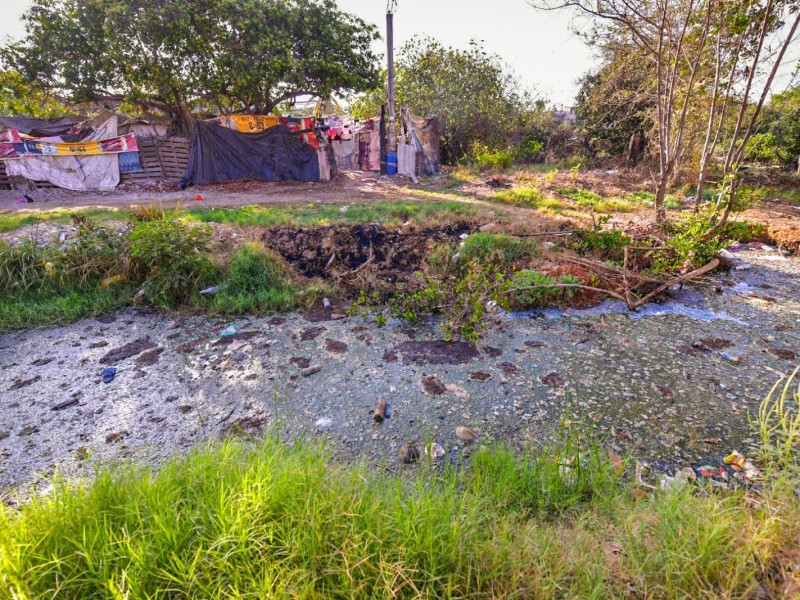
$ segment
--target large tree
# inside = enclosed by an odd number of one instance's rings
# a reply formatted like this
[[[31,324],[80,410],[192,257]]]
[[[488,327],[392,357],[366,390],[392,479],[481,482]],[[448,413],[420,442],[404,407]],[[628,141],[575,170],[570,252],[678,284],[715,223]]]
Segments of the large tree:
[[[221,111],[270,112],[279,104],[306,95],[329,97],[332,93],[365,90],[377,85],[377,59],[370,46],[377,36],[376,29],[355,16],[339,11],[334,0],[36,0],[25,14],[26,36],[3,49],[3,60],[22,74],[29,83],[80,100],[126,100],[176,113],[190,128],[195,105],[212,106]]]
[[[517,80],[497,56],[489,53],[477,42],[472,41],[467,49],[448,47],[429,37],[416,37],[400,48],[395,65],[396,83],[396,106],[410,108],[413,113],[421,115],[437,115],[440,121],[443,157],[446,162],[457,160],[469,153],[476,142],[495,148],[507,146],[510,132],[520,131],[525,107],[535,105],[528,94],[518,86]],[[352,106],[355,116],[366,117],[378,114],[385,95],[383,90],[378,90],[355,101]]]

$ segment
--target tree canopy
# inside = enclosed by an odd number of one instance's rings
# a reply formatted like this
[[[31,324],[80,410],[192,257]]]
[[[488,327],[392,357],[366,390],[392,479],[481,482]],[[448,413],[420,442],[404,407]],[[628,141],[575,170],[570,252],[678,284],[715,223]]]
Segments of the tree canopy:
[[[328,97],[334,93],[370,89],[378,83],[377,58],[370,46],[378,34],[375,27],[352,15],[339,11],[334,0],[35,0],[24,16],[26,36],[2,49],[3,62],[18,71],[29,85],[58,92],[74,101],[125,100],[177,114],[190,125],[192,109],[198,105],[212,107],[221,112],[241,111],[264,113],[274,110],[279,104],[306,95]]]

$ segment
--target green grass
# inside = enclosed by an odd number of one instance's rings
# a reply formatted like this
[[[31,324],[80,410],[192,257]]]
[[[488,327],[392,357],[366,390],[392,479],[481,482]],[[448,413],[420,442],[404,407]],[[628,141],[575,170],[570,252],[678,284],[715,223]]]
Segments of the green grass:
[[[180,209],[180,214],[190,220],[201,222],[211,222],[244,226],[262,226],[283,225],[316,226],[334,224],[349,224],[379,222],[390,227],[407,221],[424,224],[445,217],[467,218],[476,215],[482,210],[481,206],[455,200],[428,200],[424,201],[390,201],[348,205],[342,204],[254,205],[236,207],[204,207],[192,206]],[[13,231],[38,222],[60,224],[67,224],[73,214],[82,214],[100,223],[105,223],[126,218],[128,211],[113,209],[76,209],[71,210],[31,211],[0,211],[0,233]],[[168,215],[173,209],[165,209]]]
[[[230,208],[209,208],[193,207],[185,209],[182,213],[190,220],[231,224],[242,226],[262,226],[285,225],[314,226],[379,222],[383,225],[392,226],[408,221],[424,224],[445,217],[470,217],[479,213],[482,207],[468,203],[456,201],[430,200],[432,201],[403,201],[354,204],[344,209],[346,205],[310,204],[279,206],[256,205]]]
[[[495,194],[490,198],[493,200],[513,204],[520,204],[535,207],[533,208],[544,209],[556,212],[563,208],[563,204],[557,199],[544,197],[538,189],[530,187],[516,187],[510,189],[501,191]]]
[[[462,259],[478,259],[497,263],[505,265],[509,265],[521,259],[527,255],[536,255],[536,243],[532,240],[524,240],[505,234],[500,233],[496,234],[483,232],[477,232],[466,238],[460,252]]]
[[[297,294],[301,290],[291,282],[289,267],[274,253],[255,243],[248,243],[238,247],[226,269],[224,288],[219,292],[211,297],[209,308],[214,312],[229,314],[283,312],[293,309],[297,304]]]
[[[42,223],[65,224],[69,223],[73,214],[80,214],[91,218],[99,222],[109,222],[120,218],[126,213],[113,209],[84,209],[64,210],[57,210],[40,211],[18,210],[6,210],[0,211],[0,233],[10,232],[38,222]]]
[[[288,447],[270,438],[256,445],[231,440],[195,451],[154,471],[125,463],[101,472],[90,485],[56,483],[55,491],[17,509],[0,507],[0,598],[376,598],[402,597],[413,598],[695,598],[746,597],[769,570],[795,560],[799,502],[791,495],[762,497],[762,508],[750,508],[739,493],[714,493],[689,489],[657,493],[639,500],[600,451],[589,449],[580,456],[574,446],[546,448],[517,459],[505,448],[474,452],[469,472],[435,471],[423,464],[403,477],[335,462],[324,448],[304,442]]]
[[[99,285],[75,286],[43,294],[32,292],[0,295],[0,332],[43,326],[53,326],[73,322],[87,317],[100,315],[121,308],[130,300],[133,290],[126,286],[115,286],[105,289]]]

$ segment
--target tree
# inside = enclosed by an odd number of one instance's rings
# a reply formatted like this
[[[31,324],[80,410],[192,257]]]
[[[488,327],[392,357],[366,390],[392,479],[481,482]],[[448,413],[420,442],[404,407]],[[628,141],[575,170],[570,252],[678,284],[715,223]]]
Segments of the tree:
[[[19,73],[11,70],[1,70],[0,75],[0,115],[23,115],[41,118],[51,118],[62,116],[64,112],[64,106],[55,99],[48,95],[33,89],[27,85]]]
[[[61,93],[75,100],[130,100],[146,108],[155,107],[179,116],[191,128],[193,108],[199,104],[215,106],[220,112],[270,112],[283,102],[307,95],[328,97],[334,92],[366,90],[377,85],[377,58],[370,48],[377,29],[354,16],[338,10],[334,0],[36,0],[25,14],[26,37],[2,50],[3,61],[19,71],[29,84]]]
[[[572,8],[595,19],[603,35],[639,49],[654,70],[656,142],[659,164],[656,186],[656,219],[665,221],[664,198],[679,164],[687,155],[687,124],[698,118],[707,123],[705,138],[698,171],[700,193],[710,163],[732,114],[732,128],[722,164],[723,180],[729,184],[724,195],[727,200],[719,222],[708,234],[712,234],[727,220],[736,192],[735,166],[739,164],[761,108],[800,21],[800,6],[796,0],[616,0],[532,0],[532,5],[545,9]],[[756,87],[762,89],[754,103],[752,98]],[[765,48],[776,48],[771,57],[766,56]],[[784,22],[788,22],[787,35],[783,35]]]
[[[653,116],[655,109],[655,91],[653,87],[654,75],[649,68],[650,64],[635,47],[627,47],[608,45],[603,50],[604,61],[602,66],[597,72],[584,75],[576,100],[577,125],[585,146],[592,156],[622,157],[627,150],[632,136],[646,137],[654,128]]]
[[[432,38],[413,38],[400,49],[395,66],[395,87],[396,107],[410,107],[412,113],[423,115],[438,115],[441,127],[443,160],[447,162],[460,159],[469,153],[476,142],[493,148],[506,147],[510,131],[520,131],[524,118],[524,107],[534,104],[528,95],[517,86],[516,80],[497,56],[487,53],[478,42],[473,41],[467,50],[446,47]],[[353,102],[352,109],[356,116],[367,117],[379,114],[384,95],[382,90],[375,91]]]

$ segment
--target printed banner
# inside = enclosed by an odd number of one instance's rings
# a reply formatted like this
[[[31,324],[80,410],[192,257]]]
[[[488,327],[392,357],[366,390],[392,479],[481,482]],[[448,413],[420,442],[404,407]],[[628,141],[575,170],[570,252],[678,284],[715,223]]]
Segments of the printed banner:
[[[222,116],[218,118],[220,125],[236,131],[245,132],[260,132],[279,124],[279,117],[271,115],[232,115],[228,116]]]
[[[17,129],[5,129],[0,132],[0,143],[19,143],[23,141]]]
[[[22,158],[30,156],[88,156],[123,153],[127,152],[138,151],[138,145],[134,134],[127,135],[103,140],[72,143],[60,142],[48,142],[31,140],[14,143],[0,144],[0,159],[7,159]]]

